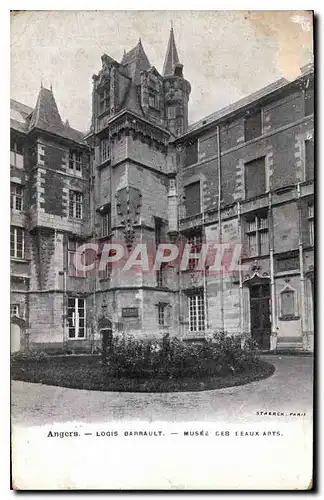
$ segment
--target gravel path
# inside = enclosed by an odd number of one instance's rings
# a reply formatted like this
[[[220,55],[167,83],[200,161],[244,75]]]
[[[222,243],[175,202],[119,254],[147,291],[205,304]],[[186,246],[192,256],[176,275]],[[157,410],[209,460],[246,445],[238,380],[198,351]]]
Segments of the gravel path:
[[[49,386],[16,381],[12,381],[12,422],[21,426],[37,425],[75,420],[86,423],[100,421],[124,420],[169,421],[177,422],[186,421],[214,421],[225,420],[229,422],[252,417],[258,420],[257,411],[286,412],[304,412],[311,418],[312,406],[312,389],[313,359],[309,356],[264,356],[277,367],[274,375],[265,380],[238,387],[200,392],[152,394],[88,391]]]

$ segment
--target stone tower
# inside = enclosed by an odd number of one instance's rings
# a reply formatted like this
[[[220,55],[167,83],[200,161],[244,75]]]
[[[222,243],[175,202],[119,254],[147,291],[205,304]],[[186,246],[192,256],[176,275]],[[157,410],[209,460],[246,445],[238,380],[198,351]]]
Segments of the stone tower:
[[[188,104],[191,88],[190,84],[183,76],[183,65],[180,63],[174,37],[173,27],[171,29],[166,54],[162,73],[163,77],[165,108],[165,114],[166,126],[176,138],[185,133],[188,127]]]

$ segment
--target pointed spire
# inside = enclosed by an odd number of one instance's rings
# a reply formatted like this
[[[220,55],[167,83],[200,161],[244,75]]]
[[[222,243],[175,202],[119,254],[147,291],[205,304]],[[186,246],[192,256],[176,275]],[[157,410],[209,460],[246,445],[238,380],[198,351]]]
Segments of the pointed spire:
[[[174,74],[174,69],[176,64],[179,64],[179,59],[175,42],[172,20],[171,22],[171,26],[169,39],[163,68],[162,75],[165,76],[170,76]]]
[[[30,129],[34,127],[40,128],[48,130],[52,130],[56,132],[61,129],[63,125],[58,109],[52,90],[52,87],[50,90],[46,88],[41,84],[41,88],[39,92],[36,104],[32,114],[29,126]]]

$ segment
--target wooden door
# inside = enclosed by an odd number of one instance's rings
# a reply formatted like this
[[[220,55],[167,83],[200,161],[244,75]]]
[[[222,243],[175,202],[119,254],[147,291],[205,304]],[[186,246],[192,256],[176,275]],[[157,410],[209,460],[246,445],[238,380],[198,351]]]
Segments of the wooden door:
[[[266,350],[270,349],[271,322],[270,319],[270,284],[253,285],[250,289],[250,300],[251,334],[258,344],[260,349]]]

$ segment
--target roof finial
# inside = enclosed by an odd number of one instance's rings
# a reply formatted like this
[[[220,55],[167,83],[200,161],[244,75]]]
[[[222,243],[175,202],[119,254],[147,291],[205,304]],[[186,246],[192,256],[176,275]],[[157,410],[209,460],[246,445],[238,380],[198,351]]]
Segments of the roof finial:
[[[41,76],[41,88],[43,88],[43,81]]]
[[[141,41],[141,37],[139,37],[139,44],[143,43]]]
[[[171,28],[170,28],[172,32],[173,30],[173,22],[174,21],[170,20],[170,24]]]
[[[52,81],[50,85],[50,89],[52,92]]]

